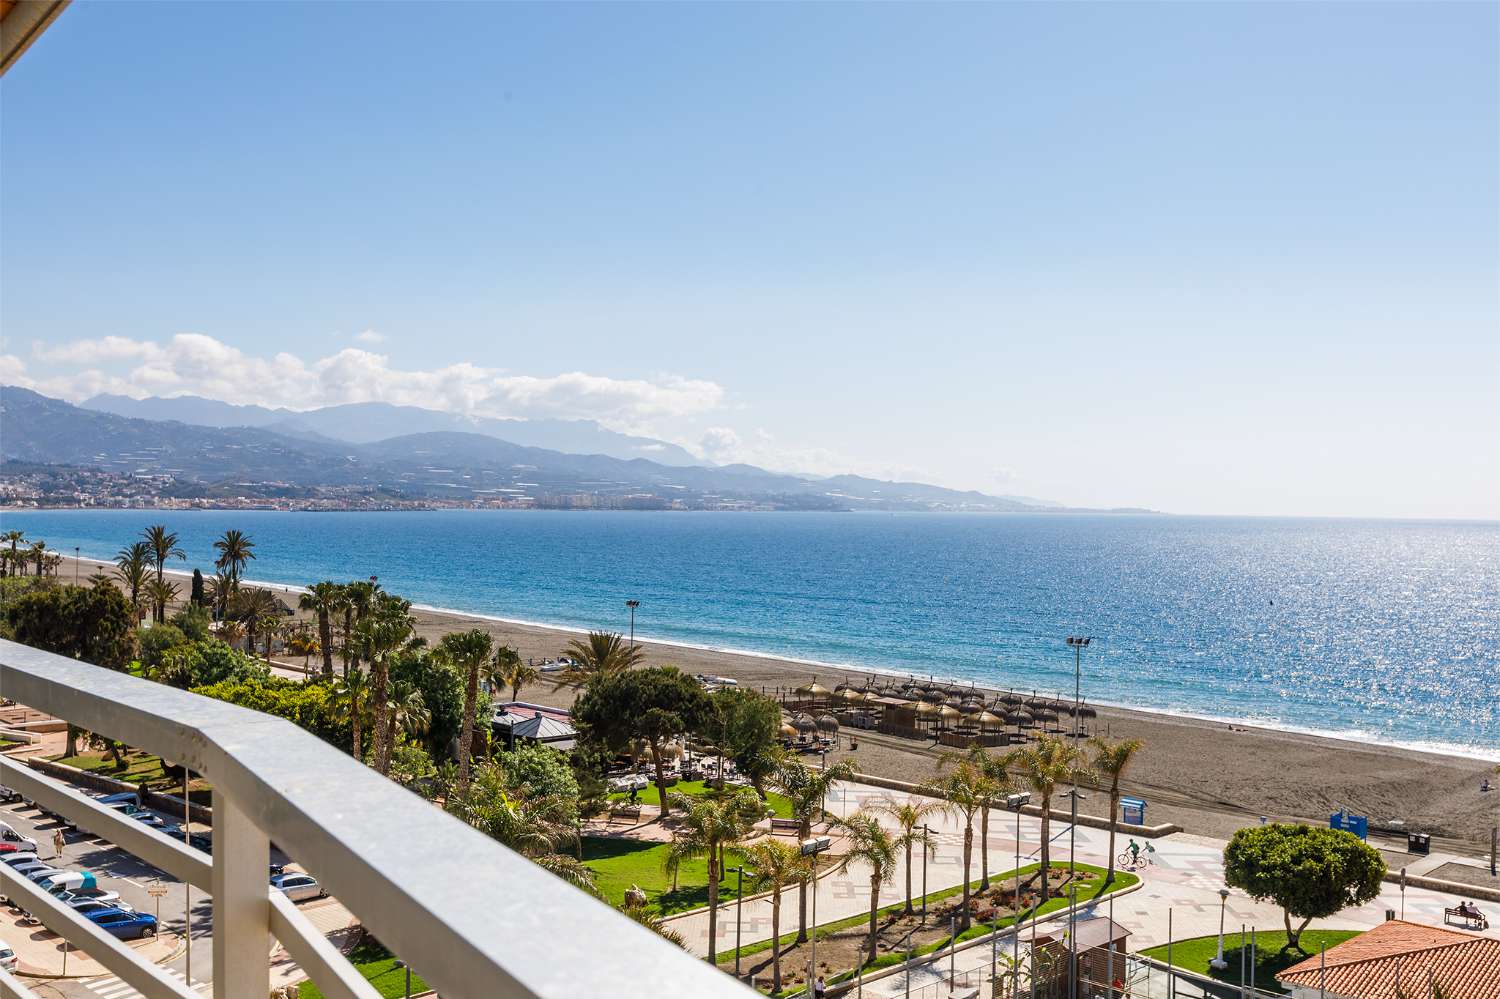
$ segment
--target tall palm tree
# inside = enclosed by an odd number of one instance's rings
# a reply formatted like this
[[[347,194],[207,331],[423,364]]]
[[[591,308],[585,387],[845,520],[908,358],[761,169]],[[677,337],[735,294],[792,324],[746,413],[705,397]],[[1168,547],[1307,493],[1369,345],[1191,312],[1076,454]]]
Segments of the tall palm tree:
[[[771,912],[773,979],[771,992],[775,994],[781,992],[781,969],[780,922],[782,898],[785,889],[794,884],[805,885],[811,874],[811,864],[798,847],[781,840],[760,839],[745,849],[746,862],[754,872],[752,881],[754,890],[770,892]]]
[[[235,595],[235,582],[222,570],[216,570],[214,577],[208,581],[205,588],[207,600],[217,618],[222,620],[228,617],[230,604],[233,600]]]
[[[318,638],[323,658],[323,673],[325,677],[333,677],[333,649],[331,620],[333,615],[339,611],[343,588],[332,580],[314,583],[299,599],[299,608],[314,613],[317,620]]]
[[[234,529],[229,529],[213,543],[214,549],[219,553],[215,561],[215,567],[225,572],[236,587],[239,583],[247,561],[255,559],[253,540],[241,531]]]
[[[118,576],[127,590],[132,611],[139,615],[142,609],[142,594],[150,575],[153,557],[152,548],[144,541],[137,541],[118,552],[115,559]]]
[[[877,956],[877,918],[880,888],[892,880],[897,866],[898,852],[896,841],[874,813],[861,809],[845,819],[836,820],[836,824],[847,834],[847,848],[837,870],[846,873],[854,863],[863,863],[869,866],[870,889],[868,943],[868,962],[873,962]]]
[[[32,562],[35,567],[35,575],[39,578],[43,576],[46,562],[47,550],[45,542],[41,540],[33,541],[30,551],[30,557]]]
[[[964,824],[962,903],[960,914],[961,929],[967,929],[970,924],[971,873],[974,835],[974,819],[980,812],[984,811],[992,793],[987,779],[969,760],[961,759],[951,770],[942,774],[929,785],[931,792],[946,800],[946,811],[962,819]]]
[[[1009,758],[1010,769],[1031,792],[1040,805],[1041,813],[1041,897],[1044,902],[1050,895],[1048,876],[1050,868],[1050,819],[1052,798],[1060,786],[1082,775],[1077,759],[1077,752],[1072,745],[1063,739],[1043,734],[1032,744],[1013,751]]]
[[[375,768],[383,774],[388,772],[391,747],[387,727],[380,723],[380,715],[389,701],[389,656],[403,648],[413,633],[414,622],[409,613],[411,603],[382,593],[381,598],[356,627],[355,641],[362,657],[371,664],[371,701],[377,712],[374,734]]]
[[[369,614],[375,607],[381,590],[378,584],[365,580],[357,580],[343,585],[343,597],[345,661],[345,670],[359,667],[362,644],[353,638],[354,630]]]
[[[670,927],[662,916],[652,910],[645,904],[638,901],[633,901],[627,892],[626,900],[616,909],[622,914],[680,948],[686,949],[686,941],[679,933]]]
[[[395,746],[395,731],[399,730],[409,738],[417,738],[423,735],[431,728],[431,712],[427,707],[420,689],[411,682],[393,682],[387,709],[387,722],[391,730],[387,737],[390,747]]]
[[[946,753],[940,758],[939,767],[949,766],[960,760],[967,760],[974,768],[977,774],[983,781],[986,794],[986,801],[980,813],[980,832],[979,836],[981,860],[980,890],[987,890],[990,886],[988,859],[988,832],[991,812],[998,798],[1006,791],[1010,784],[1006,758],[990,753],[985,747],[975,744],[963,753]]]
[[[722,873],[723,850],[742,839],[756,820],[765,812],[766,807],[752,790],[743,789],[731,794],[693,798],[674,793],[674,804],[682,813],[681,825],[668,851],[668,863],[701,856],[707,858],[709,911],[708,930],[708,963],[716,965],[718,895]]]
[[[772,779],[773,786],[790,800],[792,814],[798,821],[798,840],[804,840],[810,837],[814,821],[822,812],[827,793],[836,782],[853,780],[855,770],[846,760],[825,769],[815,769],[798,759],[790,757],[781,763]],[[799,889],[799,926],[797,942],[804,942],[807,938],[807,892],[805,882]]]
[[[178,545],[178,535],[174,532],[168,532],[164,525],[152,525],[143,532],[143,540],[150,546],[157,579],[160,582],[164,577],[164,565],[170,558],[185,559],[185,553]]]
[[[165,622],[167,606],[178,596],[179,587],[175,584],[162,578],[150,579],[147,584],[147,595],[154,612],[153,620],[159,623]]]
[[[4,564],[12,566],[17,565],[17,546],[26,539],[23,531],[12,530],[0,534],[0,544],[9,543],[9,556]]]
[[[631,645],[618,634],[602,632],[590,632],[585,639],[574,639],[564,648],[564,653],[576,663],[574,667],[557,675],[557,686],[582,686],[595,677],[601,677],[628,670],[644,660],[644,652],[638,647]]]
[[[1108,852],[1108,867],[1105,886],[1112,884],[1115,874],[1117,820],[1121,795],[1121,780],[1143,745],[1140,740],[1128,739],[1111,743],[1097,736],[1088,742],[1092,750],[1092,771],[1099,779],[1107,779],[1110,804],[1110,834]]]
[[[362,760],[362,733],[368,710],[369,686],[368,675],[360,670],[355,670],[335,680],[334,694],[335,702],[340,717],[346,717],[350,720],[352,732],[352,754],[357,760]]]
[[[560,795],[537,794],[528,789],[508,787],[503,769],[490,762],[477,767],[466,793],[450,795],[445,803],[449,812],[553,874],[584,890],[594,891],[593,872],[581,862],[562,851],[578,842],[578,833],[570,815],[575,803]]]
[[[231,613],[245,625],[247,641],[247,651],[253,655],[260,637],[266,634],[278,624],[282,615],[282,604],[267,590],[256,588],[237,591]],[[267,661],[269,665],[269,644],[267,644]]]
[[[437,656],[441,661],[457,668],[465,680],[463,711],[458,753],[458,769],[457,786],[460,793],[467,787],[470,775],[470,760],[477,707],[480,672],[483,665],[490,660],[493,649],[493,638],[488,632],[477,628],[464,632],[455,632],[444,635],[437,647]]]
[[[893,820],[898,830],[894,840],[897,846],[905,851],[905,916],[914,913],[912,881],[913,868],[912,857],[913,847],[920,843],[924,852],[935,856],[936,849],[920,831],[928,818],[943,811],[942,802],[933,799],[911,800],[904,802],[885,801],[873,807]]]

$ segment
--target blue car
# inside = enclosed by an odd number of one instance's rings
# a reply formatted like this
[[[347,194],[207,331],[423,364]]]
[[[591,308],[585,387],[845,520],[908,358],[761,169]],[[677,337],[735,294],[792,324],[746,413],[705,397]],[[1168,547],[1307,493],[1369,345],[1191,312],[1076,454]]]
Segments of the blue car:
[[[155,936],[157,929],[156,918],[146,913],[132,911],[127,912],[118,908],[108,908],[84,913],[86,917],[106,931],[122,939],[132,939]]]

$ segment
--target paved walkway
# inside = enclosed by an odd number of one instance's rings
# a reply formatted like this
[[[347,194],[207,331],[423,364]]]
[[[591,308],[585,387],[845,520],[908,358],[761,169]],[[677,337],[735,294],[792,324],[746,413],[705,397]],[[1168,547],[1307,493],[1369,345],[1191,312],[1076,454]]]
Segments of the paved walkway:
[[[1173,939],[1216,933],[1219,928],[1223,841],[1183,834],[1153,840],[1157,864],[1139,873],[1144,886],[1114,903],[1114,919],[1130,930],[1132,950],[1167,942],[1169,914]],[[1387,908],[1412,920],[1441,925],[1444,907],[1453,904],[1453,897],[1421,889],[1407,888],[1404,903],[1398,885],[1386,884],[1379,899],[1316,924],[1324,928],[1365,929],[1384,921]],[[819,882],[816,920],[820,924],[868,912],[868,875],[862,865],[854,865],[848,873],[828,875]],[[937,853],[927,864],[928,892],[958,885],[962,879],[962,823],[958,818],[940,816],[932,823]],[[1273,930],[1282,926],[1281,910],[1233,891],[1224,906],[1224,927],[1237,931],[1240,925]],[[1018,846],[1014,813],[992,813],[989,839],[991,872],[1003,872],[1015,868]],[[865,803],[900,797],[898,793],[862,785],[847,785],[830,794],[829,809],[836,814],[848,814]],[[770,937],[770,899],[744,902],[742,931],[744,944]],[[1075,832],[1079,861],[1105,866],[1109,832],[1080,826]],[[669,919],[669,925],[683,935],[693,953],[707,954],[707,911]],[[1022,815],[1020,822],[1019,854],[1022,866],[1039,860],[1040,818]],[[735,906],[720,907],[718,950],[732,949],[735,941]],[[1054,820],[1051,825],[1053,863],[1068,861],[1069,824]],[[797,893],[790,889],[782,902],[782,932],[796,929]],[[904,899],[904,871],[899,868],[893,881],[881,891],[882,906]],[[921,895],[920,850],[914,856],[914,894]],[[978,823],[971,878],[979,877]],[[1109,915],[1108,897],[1093,909],[1096,915]],[[987,950],[974,952],[971,962],[988,961]],[[1500,920],[1493,920],[1489,935],[1500,937]],[[1121,853],[1129,837],[1120,836],[1115,849]]]

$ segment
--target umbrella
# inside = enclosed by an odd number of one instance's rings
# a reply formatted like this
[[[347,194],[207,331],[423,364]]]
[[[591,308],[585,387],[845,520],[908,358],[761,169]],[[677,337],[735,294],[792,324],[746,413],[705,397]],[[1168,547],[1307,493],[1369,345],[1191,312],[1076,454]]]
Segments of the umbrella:
[[[796,693],[813,698],[825,697],[831,693],[827,688],[821,685],[815,679],[810,684],[797,688]]]
[[[979,713],[974,719],[982,728],[987,727],[999,727],[1004,724],[1004,720],[1000,717],[993,714],[986,710]]]
[[[966,698],[960,706],[958,710],[965,714],[970,715],[978,714],[984,712],[984,706],[982,702]]]
[[[933,715],[939,712],[938,706],[927,700],[917,701],[915,706],[915,710],[918,715]]]
[[[820,732],[824,732],[832,734],[838,732],[839,728],[839,722],[832,714],[824,714],[816,720],[816,727]]]
[[[938,710],[938,716],[943,719],[953,719],[962,717],[962,713],[958,709],[944,703]]]
[[[858,703],[867,700],[867,695],[853,688],[843,690],[840,695],[841,699],[849,703]]]
[[[1007,692],[1000,695],[999,699],[1002,704],[1013,706],[1019,706],[1023,704],[1023,698],[1013,692]]]
[[[781,726],[780,730],[783,735],[794,738],[798,733],[798,729],[792,723],[786,723]]]
[[[1098,714],[1097,710],[1088,705],[1084,705],[1079,708],[1079,716],[1085,718],[1097,718]]]
[[[792,719],[791,725],[800,733],[809,733],[817,729],[817,725],[811,715],[804,713],[800,713]]]

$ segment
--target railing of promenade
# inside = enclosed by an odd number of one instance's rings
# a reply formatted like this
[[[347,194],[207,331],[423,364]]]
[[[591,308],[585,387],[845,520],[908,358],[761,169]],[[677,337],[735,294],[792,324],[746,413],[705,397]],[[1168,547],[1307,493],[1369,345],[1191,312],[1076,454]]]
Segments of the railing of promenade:
[[[0,783],[211,896],[213,992],[216,999],[266,999],[270,978],[270,938],[274,936],[328,997],[370,999],[379,995],[289,901],[269,889],[267,874],[270,841],[307,869],[379,939],[445,997],[724,996],[749,994],[730,978],[285,720],[10,642],[0,640],[0,695],[202,773],[213,789],[213,851],[211,857],[100,805],[74,789],[0,757]],[[180,981],[0,864],[0,887],[44,924],[150,999],[198,999]],[[0,971],[0,997],[27,994]]]

